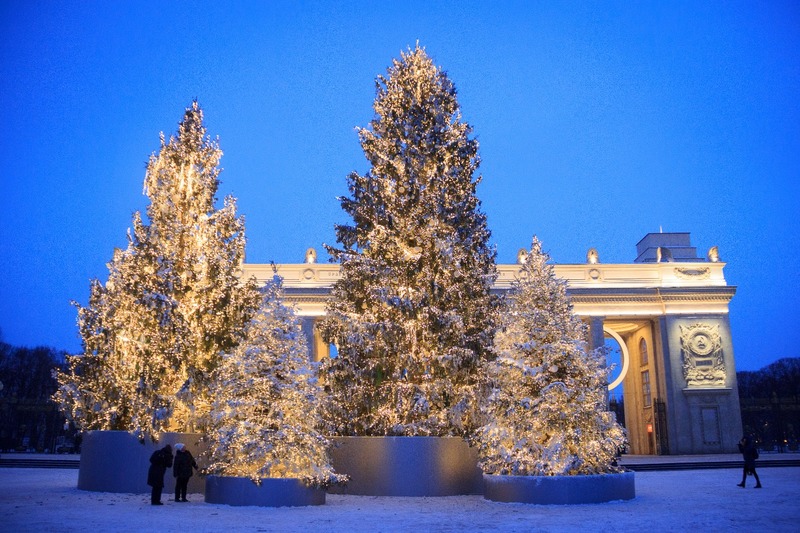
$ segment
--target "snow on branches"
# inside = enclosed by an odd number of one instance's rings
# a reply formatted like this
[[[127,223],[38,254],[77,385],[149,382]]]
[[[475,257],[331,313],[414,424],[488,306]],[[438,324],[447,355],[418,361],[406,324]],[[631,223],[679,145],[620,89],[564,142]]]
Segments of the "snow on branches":
[[[228,196],[219,210],[215,205],[221,152],[217,142],[207,138],[201,108],[195,101],[185,112],[177,136],[161,139],[161,148],[148,162],[143,189],[149,200],[146,222],[139,212],[134,214],[127,249],[114,252],[106,284],[92,280],[88,307],[78,306],[78,324],[83,343],[83,354],[70,358],[68,372],[58,374],[60,388],[54,397],[79,429],[127,429],[141,438],[152,437],[162,430],[192,431],[201,427],[209,408],[208,377],[220,361],[220,352],[234,348],[242,336],[244,325],[258,308],[259,296],[254,282],[241,283],[239,275],[244,256],[244,218],[237,217],[235,200]]]
[[[484,366],[492,389],[483,406],[487,422],[476,434],[481,468],[488,474],[548,476],[615,472],[614,459],[625,440],[624,431],[616,422],[615,415],[606,409],[607,370],[604,348],[589,350],[585,325],[572,311],[564,281],[557,278],[538,239],[534,238],[531,248],[508,297],[508,306],[503,316],[494,344],[496,358]]]
[[[496,275],[494,250],[489,246],[490,234],[475,191],[481,177],[473,176],[479,167],[478,147],[470,126],[462,120],[453,84],[420,47],[402,54],[376,83],[375,116],[368,128],[359,129],[360,144],[371,167],[366,174],[351,173],[347,179],[351,196],[339,198],[343,209],[354,223],[335,227],[340,248],[327,247],[332,256],[341,262],[341,279],[334,285],[322,334],[338,346],[338,357],[328,362],[323,370],[334,399],[328,412],[333,432],[346,435],[464,435],[477,425],[479,365],[491,346],[496,304],[489,292]]]
[[[209,445],[206,455],[209,462],[207,472],[218,475],[248,477],[258,484],[262,478],[299,478],[309,485],[324,486],[346,480],[346,476],[336,474],[331,467],[327,453],[328,441],[319,431],[321,422],[318,406],[322,393],[316,382],[316,369],[312,368],[308,358],[308,351],[299,321],[291,310],[282,303],[281,278],[276,277],[263,288],[263,301],[261,309],[247,327],[245,341],[229,354],[225,355],[220,366],[216,369],[210,392],[214,400],[206,439]]]

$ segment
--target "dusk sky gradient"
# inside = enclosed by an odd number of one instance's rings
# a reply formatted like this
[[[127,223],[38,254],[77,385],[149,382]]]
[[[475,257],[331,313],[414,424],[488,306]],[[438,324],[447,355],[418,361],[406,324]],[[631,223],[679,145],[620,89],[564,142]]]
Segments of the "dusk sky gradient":
[[[800,357],[800,208],[800,3],[795,1],[727,2],[449,2],[445,1],[369,2],[80,2],[0,0],[0,325],[3,341],[16,345],[48,345],[74,353],[81,351],[72,299],[86,305],[91,277],[105,278],[114,247],[124,247],[133,211],[147,208],[142,188],[146,160],[159,146],[159,132],[174,133],[186,107],[196,98],[203,108],[209,134],[219,137],[223,152],[220,197],[232,193],[246,218],[248,263],[301,263],[305,249],[333,243],[335,223],[349,222],[335,197],[347,194],[345,175],[368,169],[354,129],[373,118],[374,81],[401,52],[419,42],[456,84],[464,120],[471,124],[480,143],[482,183],[478,189],[501,263],[511,263],[535,233],[556,263],[584,263],[588,248],[597,247],[602,263],[630,263],[636,258],[636,243],[648,232],[689,232],[700,256],[718,245],[728,283],[738,288],[730,306],[736,368],[751,371],[782,357]]]

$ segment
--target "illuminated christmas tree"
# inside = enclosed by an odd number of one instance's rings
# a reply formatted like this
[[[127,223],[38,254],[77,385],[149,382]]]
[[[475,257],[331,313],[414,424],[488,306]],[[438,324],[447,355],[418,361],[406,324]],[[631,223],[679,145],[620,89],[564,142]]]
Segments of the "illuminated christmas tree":
[[[489,291],[496,277],[494,250],[489,245],[490,234],[475,191],[480,179],[474,175],[479,167],[478,144],[469,125],[462,121],[454,85],[418,45],[393,62],[386,76],[377,77],[376,115],[368,128],[359,129],[360,142],[371,168],[366,174],[351,173],[347,178],[351,196],[340,198],[342,207],[354,223],[336,227],[339,248],[327,247],[333,258],[341,262],[341,279],[334,285],[322,334],[338,347],[338,356],[326,363],[323,373],[333,398],[328,415],[334,432],[345,435],[464,435],[479,424],[478,370],[491,345],[496,304]]]
[[[602,473],[615,471],[614,459],[625,440],[624,431],[617,423],[614,414],[606,409],[607,375],[604,348],[590,350],[587,341],[587,326],[574,314],[566,292],[566,282],[557,278],[539,241],[534,237],[531,249],[508,296],[508,306],[495,339],[496,358],[485,365],[492,388],[484,406],[488,422],[476,434],[482,470],[489,474],[546,476]]]
[[[211,393],[214,399],[207,436],[209,473],[225,476],[248,477],[258,484],[262,478],[298,478],[310,485],[323,486],[347,479],[334,473],[327,454],[328,441],[319,431],[321,423],[318,407],[322,392],[317,385],[316,369],[312,368],[300,322],[291,309],[284,305],[280,277],[276,277],[265,285],[262,308],[248,326],[245,341],[224,358],[215,372]]]
[[[209,376],[219,363],[221,352],[233,349],[242,338],[244,326],[258,308],[260,298],[254,282],[242,283],[238,276],[244,256],[244,220],[236,215],[235,199],[228,197],[221,208],[215,208],[221,152],[217,142],[207,137],[201,109],[195,101],[186,111],[177,135],[166,141],[162,133],[160,153],[150,156],[143,186],[149,201],[146,222],[138,212],[133,216],[133,231],[129,233],[127,249],[114,251],[107,282],[92,281],[88,307],[79,306],[78,324],[83,343],[83,354],[69,359],[69,371],[58,375],[60,387],[54,398],[81,429],[128,429],[141,438],[152,437],[161,430],[192,431],[201,426],[210,406],[207,389]]]

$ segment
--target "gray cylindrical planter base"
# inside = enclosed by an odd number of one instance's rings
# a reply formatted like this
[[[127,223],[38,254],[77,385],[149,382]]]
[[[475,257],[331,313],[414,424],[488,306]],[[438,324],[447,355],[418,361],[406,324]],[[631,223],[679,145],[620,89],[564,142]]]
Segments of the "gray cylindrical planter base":
[[[621,500],[629,500],[635,498],[635,484],[633,472],[611,474],[564,476],[521,476],[483,475],[484,485],[484,498],[492,501],[543,504],[575,504],[598,503]]]
[[[388,436],[384,437],[333,437],[330,451],[331,463],[336,472],[350,475],[350,481],[343,487],[333,486],[328,490],[332,493],[377,496],[448,496],[481,493],[482,487],[481,473],[477,466],[477,452],[462,439],[457,437]]]
[[[174,444],[182,442],[197,460],[201,450],[199,443],[201,434],[164,433],[159,436],[159,443],[146,442],[140,443],[135,436],[125,431],[104,431],[96,430],[84,433],[81,451],[78,480],[78,488],[82,490],[118,493],[150,493],[151,489],[147,484],[149,459],[153,452],[169,443],[175,453]],[[205,493],[205,480],[195,474],[190,478],[187,493]],[[165,486],[162,491],[165,497],[170,498],[170,494],[174,492],[175,480],[170,467],[164,477]]]
[[[253,506],[272,507],[295,506],[324,505],[326,500],[326,493],[324,489],[309,487],[297,479],[266,478],[261,480],[261,484],[257,485],[247,477],[208,476],[206,482],[206,490],[205,499],[206,503],[224,504],[234,506]]]

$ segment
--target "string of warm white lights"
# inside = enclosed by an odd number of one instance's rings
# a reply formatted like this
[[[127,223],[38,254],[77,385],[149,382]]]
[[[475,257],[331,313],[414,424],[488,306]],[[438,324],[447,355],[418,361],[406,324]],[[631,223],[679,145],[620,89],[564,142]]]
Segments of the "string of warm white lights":
[[[559,475],[592,474],[615,471],[614,459],[625,443],[624,431],[606,408],[607,375],[604,348],[593,350],[588,348],[586,325],[574,314],[566,292],[566,283],[556,277],[539,240],[535,238],[508,297],[508,306],[495,339],[496,359],[486,364],[486,372],[492,387],[484,407],[487,422],[476,434],[482,468],[486,473],[509,475]]]

